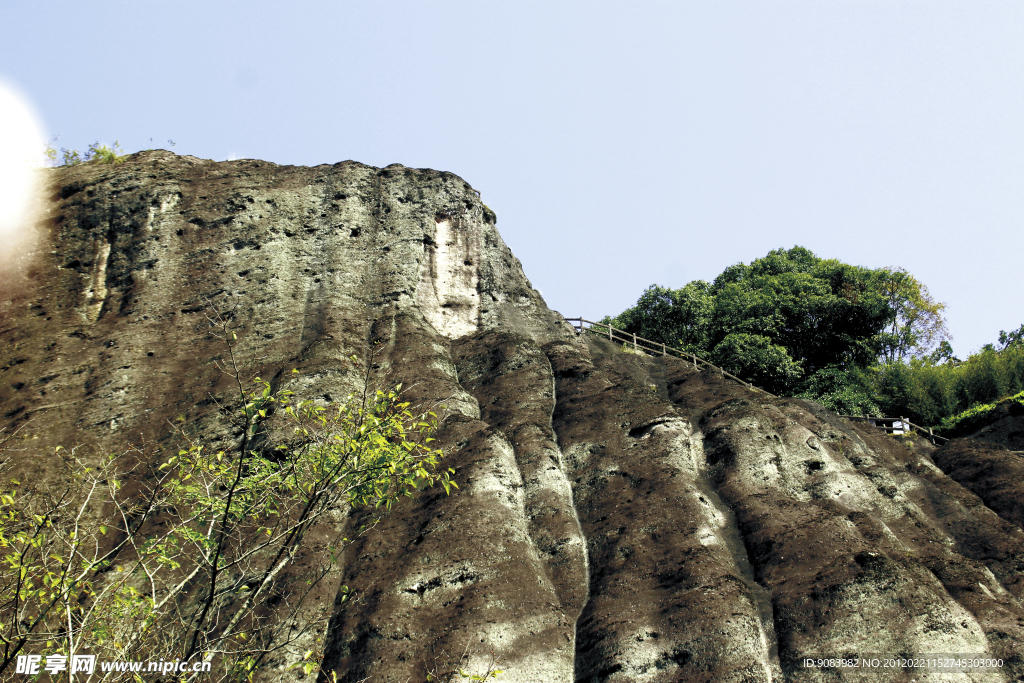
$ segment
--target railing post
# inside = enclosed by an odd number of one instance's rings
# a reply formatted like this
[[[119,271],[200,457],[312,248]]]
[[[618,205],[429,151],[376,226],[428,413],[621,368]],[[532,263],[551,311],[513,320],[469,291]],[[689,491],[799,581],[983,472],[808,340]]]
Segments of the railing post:
[[[929,434],[930,442],[935,446],[935,442],[933,430],[930,426],[929,428]]]
[[[695,369],[695,370],[699,370],[697,363],[697,359],[695,354],[692,354],[693,358],[693,362]]]
[[[662,355],[665,356],[667,355],[666,346],[663,342],[662,347],[663,345],[663,351]]]
[[[634,351],[638,350],[637,349],[637,336],[634,332],[633,337]]]
[[[613,328],[610,324],[606,327],[608,327],[608,336],[609,340],[613,340],[612,332]]]

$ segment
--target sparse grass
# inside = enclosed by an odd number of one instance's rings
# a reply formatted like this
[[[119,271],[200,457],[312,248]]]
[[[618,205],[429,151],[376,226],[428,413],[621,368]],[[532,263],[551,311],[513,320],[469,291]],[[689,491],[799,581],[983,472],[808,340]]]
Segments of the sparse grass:
[[[649,355],[642,350],[641,350],[639,346],[636,346],[630,343],[623,343],[620,352],[622,353],[643,356]]]

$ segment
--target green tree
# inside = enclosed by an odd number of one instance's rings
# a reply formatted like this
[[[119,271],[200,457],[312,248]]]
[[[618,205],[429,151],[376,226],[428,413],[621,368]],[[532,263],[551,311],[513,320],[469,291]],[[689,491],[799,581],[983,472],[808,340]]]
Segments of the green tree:
[[[893,363],[908,356],[923,357],[930,349],[951,338],[941,313],[947,305],[935,301],[926,287],[904,269],[893,267],[881,269],[879,290],[887,300],[889,314],[885,329],[879,336],[881,359],[884,363]]]
[[[728,269],[714,282],[715,306],[712,325],[711,342],[715,346],[732,333],[741,332],[766,336],[775,344],[784,348],[794,362],[800,363],[808,375],[834,364],[867,364],[875,354],[875,339],[885,319],[885,303],[872,287],[873,272],[833,260],[820,259],[807,249],[796,247],[790,250],[776,250],[746,266],[739,264]]]
[[[904,271],[893,268],[872,270],[829,259],[822,259],[804,247],[774,250],[748,264],[740,263],[727,267],[710,285],[698,280],[677,291],[654,285],[643,294],[635,306],[606,321],[630,333],[710,357],[731,372],[772,391],[820,398],[835,404],[841,394],[843,405],[874,409],[858,372],[882,358],[902,357],[910,350],[919,352],[948,338],[941,315],[943,305],[933,302],[925,287]],[[841,388],[835,383],[851,381]]]
[[[821,259],[805,248],[795,247],[789,250],[776,250],[748,265],[737,264],[726,269],[713,283],[714,307],[709,336],[713,356],[722,357],[717,347],[735,333],[766,337],[771,345],[783,349],[789,362],[776,364],[777,375],[759,379],[777,392],[792,393],[801,390],[800,377],[809,379],[821,369],[838,365],[842,367],[867,365],[877,353],[875,338],[885,320],[885,302],[873,288],[873,271],[832,260]],[[793,372],[793,366],[799,366],[801,373]]]
[[[874,382],[869,370],[856,366],[843,367],[830,366],[819,370],[801,385],[801,391],[795,396],[817,401],[826,408],[841,415],[873,417],[882,417],[882,413],[875,399]]]
[[[716,346],[712,354],[712,362],[727,371],[771,392],[781,392],[794,384],[804,373],[799,363],[792,360],[783,347],[771,343],[770,339],[761,335],[742,333],[735,333],[729,335]]]
[[[1023,323],[1019,329],[1008,333],[1001,330],[999,334],[999,343],[1002,351],[1003,350],[1013,347],[1024,347],[1024,325]]]
[[[709,326],[713,309],[713,297],[708,283],[697,280],[676,291],[653,284],[646,290],[635,305],[614,318],[604,318],[601,322],[647,339],[689,352],[702,354],[708,351]]]
[[[310,401],[298,402],[291,395],[258,378],[245,390],[234,361],[235,335],[224,327],[229,356],[227,368],[237,384],[239,403],[234,422],[241,439],[234,451],[209,451],[200,435],[181,431],[185,446],[170,456],[131,448],[121,457],[110,456],[97,468],[66,452],[69,486],[47,496],[30,495],[16,480],[0,495],[0,674],[11,668],[19,654],[43,651],[68,656],[85,652],[109,661],[161,659],[210,663],[212,680],[248,679],[266,656],[305,635],[291,626],[297,620],[308,629],[325,622],[327,608],[308,605],[309,592],[335,571],[334,558],[349,540],[338,536],[315,562],[296,565],[301,551],[309,553],[308,532],[336,509],[368,509],[384,515],[399,498],[438,483],[450,491],[452,470],[437,469],[442,452],[430,445],[438,423],[431,412],[414,412],[396,388],[368,389],[340,403],[323,406]],[[256,446],[272,419],[291,429],[292,439],[273,448]],[[296,664],[311,672],[318,663],[308,655]],[[133,481],[137,490],[127,497],[120,488],[123,481]],[[131,470],[122,470],[122,462],[139,463]]]

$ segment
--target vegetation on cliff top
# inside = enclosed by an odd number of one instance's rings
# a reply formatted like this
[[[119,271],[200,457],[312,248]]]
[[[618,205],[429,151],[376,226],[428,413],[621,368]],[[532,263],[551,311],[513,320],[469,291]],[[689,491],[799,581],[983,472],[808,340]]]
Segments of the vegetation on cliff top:
[[[943,434],[956,427],[958,415],[975,407],[995,402],[1024,390],[1024,347],[1009,345],[1000,349],[988,344],[984,349],[962,362],[952,358],[930,357],[898,362],[873,368],[874,386],[879,404],[889,415],[903,415],[920,424],[938,427]]]
[[[77,150],[61,148],[61,157],[58,163],[58,152],[51,146],[60,136],[56,136],[45,146],[44,153],[49,166],[70,166],[88,162],[103,164],[116,164],[123,163],[127,155],[119,146],[116,140],[110,148],[97,142],[90,145],[84,155]],[[175,145],[174,141],[168,140],[171,146]]]
[[[1000,335],[1001,350],[990,345],[963,363],[953,358],[943,314],[945,305],[934,300],[926,286],[900,267],[869,269],[818,257],[803,247],[775,250],[748,265],[741,263],[726,268],[712,283],[697,280],[675,290],[652,284],[633,307],[602,321],[625,331],[702,356],[731,373],[775,393],[813,399],[839,414],[905,416],[921,424],[934,425],[978,402],[991,401],[1024,389],[1024,329]]]
[[[1000,406],[1005,405],[1019,414],[1024,413],[1024,391],[1015,395],[993,403],[979,403],[958,414],[943,419],[939,427],[940,431],[947,434],[954,434],[968,432],[987,424]]]

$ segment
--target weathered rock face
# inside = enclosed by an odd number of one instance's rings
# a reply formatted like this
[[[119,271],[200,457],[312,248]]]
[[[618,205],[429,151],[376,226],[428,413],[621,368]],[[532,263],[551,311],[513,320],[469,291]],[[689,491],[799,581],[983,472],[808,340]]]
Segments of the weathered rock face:
[[[368,343],[377,342],[371,375],[405,383],[413,400],[449,406],[438,436],[461,488],[448,497],[434,490],[409,500],[345,552],[343,580],[355,595],[327,624],[325,666],[345,681],[421,681],[440,653],[474,652],[477,665],[495,652],[509,681],[1010,680],[1024,675],[1024,531],[1010,501],[1021,489],[1005,472],[1017,461],[998,461],[974,479],[998,478],[999,501],[992,509],[936,466],[928,452],[842,420],[809,402],[764,397],[677,359],[635,357],[596,337],[579,337],[534,291],[495,229],[495,218],[466,183],[450,174],[392,166],[380,170],[351,162],[312,168],[281,167],[255,160],[219,163],[147,151],[121,165],[45,170],[41,246],[26,288],[2,302],[0,409],[8,426],[24,425],[19,465],[44,477],[51,472],[45,454],[53,445],[91,442],[110,452],[130,441],[164,444],[174,423],[189,425],[216,445],[234,438],[212,399],[231,402],[230,382],[211,363],[225,355],[207,317],[214,308],[240,328],[263,376],[304,396],[343,397],[363,383]],[[933,655],[986,652],[1006,660],[996,674],[802,669],[803,657]],[[263,674],[269,681],[287,676],[274,663]]]

